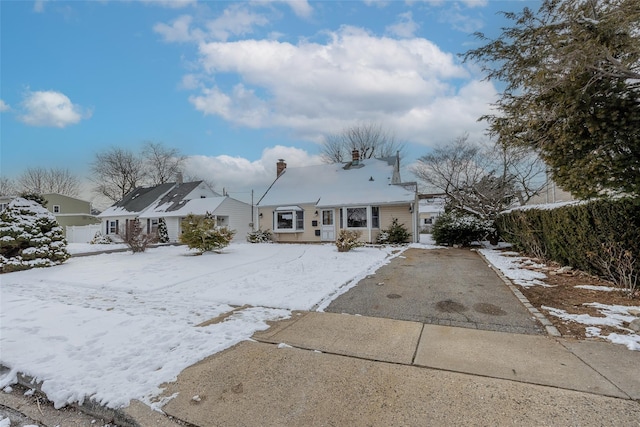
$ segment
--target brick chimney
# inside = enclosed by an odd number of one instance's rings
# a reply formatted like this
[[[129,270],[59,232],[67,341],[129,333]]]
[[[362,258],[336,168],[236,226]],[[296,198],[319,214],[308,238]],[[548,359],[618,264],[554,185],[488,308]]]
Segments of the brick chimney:
[[[286,164],[284,160],[285,159],[278,159],[278,161],[276,165],[277,167],[277,177],[279,177],[284,170],[285,170],[287,165]]]
[[[360,154],[358,150],[357,149],[353,149],[352,152],[352,165],[358,165],[360,160]]]
[[[184,184],[183,183],[183,176],[182,172],[177,172],[176,177],[176,181],[178,185]]]

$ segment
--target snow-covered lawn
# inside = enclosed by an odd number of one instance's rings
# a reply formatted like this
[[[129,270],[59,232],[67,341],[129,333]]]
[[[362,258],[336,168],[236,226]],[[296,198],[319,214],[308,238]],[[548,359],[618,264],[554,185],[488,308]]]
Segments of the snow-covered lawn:
[[[398,254],[395,248],[359,248],[346,253],[338,253],[334,245],[256,244],[233,244],[220,254],[209,253],[196,257],[183,246],[169,246],[150,249],[143,253],[124,252],[73,258],[58,266],[1,275],[0,298],[0,362],[12,370],[0,378],[0,389],[15,382],[18,371],[42,381],[42,389],[57,407],[90,399],[110,407],[126,406],[131,399],[140,399],[152,406],[161,406],[163,402],[154,402],[162,383],[174,380],[183,369],[208,356],[249,338],[256,331],[268,328],[267,321],[287,318],[293,310],[317,309]],[[239,310],[222,322],[198,326],[202,323],[244,304],[250,307]]]
[[[630,350],[640,350],[640,335],[625,327],[623,322],[629,322],[635,318],[629,311],[633,310],[640,311],[640,306],[631,306],[609,305],[592,302],[584,305],[595,308],[600,316],[592,316],[585,314],[578,315],[569,313],[562,309],[544,306],[540,307],[549,314],[566,321],[579,323],[585,325],[588,337],[600,337],[614,343],[624,345]],[[521,257],[517,253],[488,249],[479,250],[488,260],[492,264],[514,283],[525,288],[533,286],[549,286],[541,280],[546,277],[544,273],[523,268],[525,266],[530,266],[534,265],[531,260]],[[615,291],[615,288],[599,286],[576,286],[581,288],[607,292]],[[604,334],[599,326],[604,325],[613,327],[625,333],[614,333]]]

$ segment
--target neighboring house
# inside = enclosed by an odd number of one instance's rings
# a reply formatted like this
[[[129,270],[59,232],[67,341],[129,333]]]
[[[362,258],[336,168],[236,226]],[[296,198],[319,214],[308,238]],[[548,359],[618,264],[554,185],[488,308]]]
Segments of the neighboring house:
[[[409,230],[413,243],[419,240],[416,183],[401,183],[399,156],[380,159],[359,160],[359,152],[353,151],[352,162],[317,165],[298,168],[288,168],[282,159],[277,164],[277,178],[258,202],[256,222],[260,228],[272,230],[275,240],[281,242],[334,242],[341,229],[361,231],[361,241],[375,243],[381,230],[389,227],[395,218]]]
[[[236,239],[244,239],[249,230],[251,219],[251,206],[226,196],[222,196],[211,189],[202,181],[183,183],[179,182],[162,184],[152,187],[139,187],[128,194],[120,201],[108,208],[98,216],[102,221],[102,233],[106,235],[117,235],[127,228],[129,222],[137,219],[142,222],[143,232],[152,233],[156,232],[161,218],[165,218],[170,241],[174,242],[178,241],[181,231],[181,220],[190,213],[201,215],[210,213],[217,217],[219,225],[225,225],[237,230]]]
[[[445,194],[421,194],[419,204],[419,224],[421,231],[431,232],[432,226],[438,217],[444,213],[445,199]]]
[[[45,207],[56,217],[56,220],[63,230],[64,235],[66,236],[66,226],[82,226],[95,224],[99,224],[100,220],[96,216],[92,214],[92,207],[90,202],[72,197],[55,193],[47,193],[41,195],[47,203]]]
[[[548,204],[572,201],[576,200],[570,193],[557,186],[555,182],[550,178],[548,178],[544,186],[539,193],[530,199],[526,205]]]
[[[167,226],[168,235],[171,242],[177,241],[182,232],[181,224],[183,219],[189,214],[200,215],[210,214],[215,218],[217,226],[225,226],[236,231],[233,241],[244,241],[251,230],[251,205],[226,196],[210,197],[188,200],[184,199],[180,200],[173,196],[173,191],[169,191],[160,201],[138,216],[140,219],[146,221],[150,230],[157,229],[159,218],[164,218]]]

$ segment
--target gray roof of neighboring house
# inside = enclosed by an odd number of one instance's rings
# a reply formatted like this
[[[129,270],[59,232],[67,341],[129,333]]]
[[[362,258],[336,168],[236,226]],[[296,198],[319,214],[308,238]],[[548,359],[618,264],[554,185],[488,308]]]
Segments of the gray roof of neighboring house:
[[[176,184],[172,182],[158,185],[153,187],[139,187],[130,192],[121,200],[105,210],[100,216],[104,217],[107,216],[122,215],[127,213],[125,212],[136,213],[144,210],[161,197]]]
[[[184,204],[184,197],[185,197],[199,186],[203,181],[195,181],[193,182],[189,182],[177,185],[173,188],[160,199],[156,205],[156,206],[160,206],[168,204],[170,205],[162,210],[165,212],[169,212],[180,209]]]

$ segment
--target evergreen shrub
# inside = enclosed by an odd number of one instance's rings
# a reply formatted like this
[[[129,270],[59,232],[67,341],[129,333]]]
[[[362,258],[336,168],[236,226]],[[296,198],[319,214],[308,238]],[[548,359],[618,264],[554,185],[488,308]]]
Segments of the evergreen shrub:
[[[406,243],[410,241],[411,235],[407,228],[404,224],[399,224],[397,218],[393,218],[392,223],[388,229],[382,229],[377,239],[378,243],[385,244],[397,244]]]
[[[165,218],[160,218],[158,224],[158,242],[161,243],[168,243],[170,239],[169,238],[168,231]]]
[[[183,233],[180,237],[180,241],[201,254],[205,252],[219,250],[229,245],[233,238],[236,232],[226,227],[218,227],[214,218],[209,215],[204,216],[197,216],[190,213],[182,222],[182,229]]]
[[[495,231],[492,221],[487,220],[483,220],[473,215],[455,210],[450,210],[439,216],[433,226],[432,235],[437,245],[454,245],[469,246],[472,242],[484,240],[487,236],[492,235]]]
[[[47,267],[60,264],[67,260],[70,256],[67,250],[67,243],[63,235],[62,229],[58,224],[53,214],[37,202],[19,197],[10,202],[6,209],[0,213],[0,272],[4,273],[28,269],[36,267]]]
[[[273,236],[271,230],[265,230],[259,229],[249,232],[247,235],[247,241],[251,243],[267,243],[273,241]]]
[[[636,198],[622,198],[620,199],[602,199],[550,208],[533,208],[510,210],[498,216],[496,224],[502,239],[512,244],[516,250],[528,255],[570,266],[608,279],[630,290],[632,294],[637,290],[640,252],[640,200]]]

